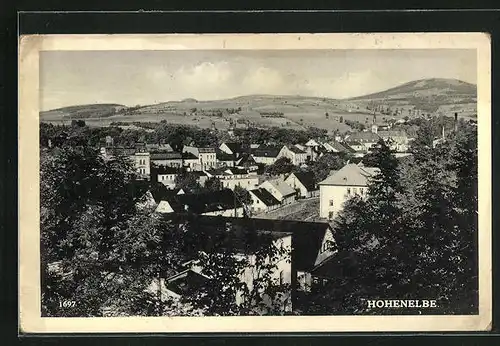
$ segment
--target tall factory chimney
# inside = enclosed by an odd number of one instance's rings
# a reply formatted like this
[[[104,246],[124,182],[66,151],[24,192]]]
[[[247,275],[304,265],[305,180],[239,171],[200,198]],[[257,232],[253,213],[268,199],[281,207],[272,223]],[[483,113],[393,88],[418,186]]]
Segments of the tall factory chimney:
[[[457,131],[458,121],[458,114],[456,111],[454,114],[454,130]]]

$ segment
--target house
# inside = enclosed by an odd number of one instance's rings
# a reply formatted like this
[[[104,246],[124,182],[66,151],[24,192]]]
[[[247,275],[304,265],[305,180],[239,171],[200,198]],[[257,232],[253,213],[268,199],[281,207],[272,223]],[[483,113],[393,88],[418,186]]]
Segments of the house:
[[[158,182],[162,184],[171,189],[175,188],[176,184],[176,179],[180,173],[180,169],[167,166],[151,166],[151,180]]]
[[[369,150],[379,141],[381,137],[376,133],[374,133],[370,131],[363,131],[361,132],[356,132],[348,135],[345,140],[349,146],[350,145],[352,147],[351,143],[354,142],[358,142],[364,145],[365,147],[365,151]]]
[[[344,202],[348,199],[356,195],[363,197],[367,195],[369,179],[379,171],[375,168],[349,163],[319,183],[320,189],[320,217],[329,219],[333,219],[343,207]]]
[[[223,168],[204,171],[210,179],[212,177],[218,178],[221,182],[224,188],[228,188],[234,190],[236,186],[249,190],[255,188],[259,182],[259,178],[255,172],[250,172],[246,169],[234,167],[227,167]]]
[[[185,190],[177,188],[171,189],[162,184],[151,184],[151,186],[146,187],[142,187],[138,185],[138,181],[134,183],[136,190],[140,191],[142,190],[141,196],[137,201],[136,205],[139,209],[148,208],[156,208],[161,201],[176,195],[184,194],[187,192]]]
[[[233,167],[235,164],[235,158],[233,155],[217,149],[216,153],[217,167]]]
[[[397,152],[407,152],[409,148],[409,139],[405,131],[393,130],[388,131],[378,131],[378,134],[391,149]]]
[[[339,153],[349,153],[350,151],[347,147],[341,144],[340,142],[336,141],[330,141],[332,142],[327,142],[323,143],[324,148],[328,151],[326,152]]]
[[[172,151],[170,152],[164,151],[166,152],[152,152],[150,157],[151,163],[160,166],[180,168],[183,167],[183,158],[181,153]]]
[[[279,200],[282,205],[287,205],[293,203],[295,199],[297,192],[291,187],[281,179],[274,179],[272,180],[268,180],[259,185],[259,188],[263,188],[265,189],[278,200]]]
[[[271,165],[275,163],[282,148],[281,147],[273,146],[260,146],[257,148],[252,150],[252,156],[253,160],[257,163],[262,163],[267,165]]]
[[[219,146],[219,150],[233,156],[234,159],[238,159],[244,151],[241,143],[233,142],[224,142]]]
[[[317,149],[323,146],[317,141],[313,139],[309,139],[306,143],[305,145],[306,149],[307,157],[310,161],[316,161],[319,157],[320,152]]]
[[[214,168],[216,168],[217,165],[216,152],[215,148],[209,147],[200,148],[191,146],[183,146],[183,152],[187,152],[193,154],[198,158],[198,162],[193,166],[194,170],[204,170]]]
[[[289,159],[291,163],[297,166],[301,166],[301,165],[306,163],[307,157],[307,153],[304,151],[295,146],[290,146],[284,145],[286,146],[283,146],[278,154],[277,158],[285,157]]]
[[[251,208],[254,213],[268,212],[276,209],[281,206],[281,202],[265,189],[263,188],[258,188],[249,191],[250,195],[252,199],[252,204]]]
[[[132,159],[137,172],[141,178],[148,179],[149,179],[150,175],[150,153],[148,152],[137,152],[130,158]]]
[[[183,167],[187,169],[189,171],[194,171],[198,170],[199,166],[199,161],[198,156],[190,152],[182,152],[182,157]]]
[[[241,157],[235,162],[235,166],[239,168],[244,168],[251,172],[256,172],[259,168],[258,164],[255,161],[251,154],[247,153],[243,153]]]
[[[284,293],[279,301],[274,301],[275,305],[282,307],[281,314],[293,311],[301,292],[309,292],[312,281],[312,273],[319,267],[331,260],[338,252],[332,228],[328,223],[247,218],[220,217],[179,214],[169,214],[164,216],[178,224],[195,225],[195,229],[197,241],[195,250],[207,253],[215,253],[220,250],[227,252],[228,248],[237,258],[246,259],[249,266],[239,276],[239,281],[252,288],[254,281],[264,275],[269,276],[268,282],[272,282],[278,287],[283,287]],[[167,294],[180,296],[195,292],[205,285],[210,285],[211,276],[206,273],[202,262],[193,260],[186,263],[180,272],[163,280],[165,288],[172,292]],[[260,248],[269,244],[284,251],[265,263],[268,269],[264,269],[255,265]],[[244,302],[240,294],[236,294],[236,301],[238,305]],[[217,241],[222,237],[228,241],[222,242]]]
[[[296,191],[297,191],[297,197],[308,198],[315,197],[319,196],[319,190],[314,180],[314,176],[312,172],[295,172],[288,175],[288,176],[284,181]]]
[[[235,196],[232,190],[228,189],[224,189],[219,191],[201,193],[197,194],[185,194],[172,196],[168,197],[161,201],[156,209],[156,212],[163,213],[192,213],[202,215],[213,215],[242,217],[244,213],[242,204]]]

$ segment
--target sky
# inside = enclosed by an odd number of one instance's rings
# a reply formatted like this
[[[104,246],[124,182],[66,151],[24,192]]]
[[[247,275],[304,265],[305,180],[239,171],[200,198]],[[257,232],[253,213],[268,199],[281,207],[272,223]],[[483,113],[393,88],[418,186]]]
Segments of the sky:
[[[193,98],[200,100],[221,99],[254,94],[296,95],[338,98],[347,98],[384,90],[414,80],[429,78],[452,78],[476,84],[476,50],[429,49],[425,50],[379,50],[276,50],[258,51],[254,50],[224,51],[177,50],[165,51],[43,51],[40,56],[40,110],[48,110],[71,105],[102,103],[116,103],[128,106],[142,105]]]

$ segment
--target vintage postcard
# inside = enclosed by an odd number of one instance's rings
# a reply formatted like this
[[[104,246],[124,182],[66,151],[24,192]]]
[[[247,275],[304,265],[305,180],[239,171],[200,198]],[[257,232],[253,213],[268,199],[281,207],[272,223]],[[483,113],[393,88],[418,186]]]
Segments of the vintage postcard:
[[[29,333],[143,332],[148,333],[246,332],[483,331],[491,329],[492,302],[491,243],[491,132],[490,39],[483,33],[364,34],[104,35],[44,35],[19,38],[19,296],[20,332]]]

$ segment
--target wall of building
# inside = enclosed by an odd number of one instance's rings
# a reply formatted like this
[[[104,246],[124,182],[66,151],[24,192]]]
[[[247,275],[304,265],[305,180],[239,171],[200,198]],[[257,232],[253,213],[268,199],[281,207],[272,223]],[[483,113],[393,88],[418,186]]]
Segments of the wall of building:
[[[265,157],[253,156],[253,158],[256,163],[260,163],[268,165],[271,165],[275,163],[277,159],[277,157]]]
[[[157,166],[162,166],[179,168],[183,166],[183,162],[182,159],[164,159],[166,160],[160,159],[154,159],[150,161]]]
[[[342,210],[344,202],[351,197],[356,193],[360,194],[361,196],[365,196],[367,192],[367,187],[355,186],[342,186],[320,185],[320,217],[324,218],[331,219],[335,218],[339,211]]]
[[[178,174],[158,174],[157,179],[158,182],[161,183],[171,189],[175,188],[175,182],[177,175]]]
[[[232,190],[234,190],[236,186],[240,186],[240,187],[248,190],[253,189],[258,186],[259,181],[258,176],[254,175],[255,176],[239,178],[225,177],[218,177],[222,183],[224,188],[228,188]]]
[[[142,176],[146,176],[149,177],[150,175],[150,154],[148,153],[137,153],[131,157],[132,160],[135,168],[138,174]]]

